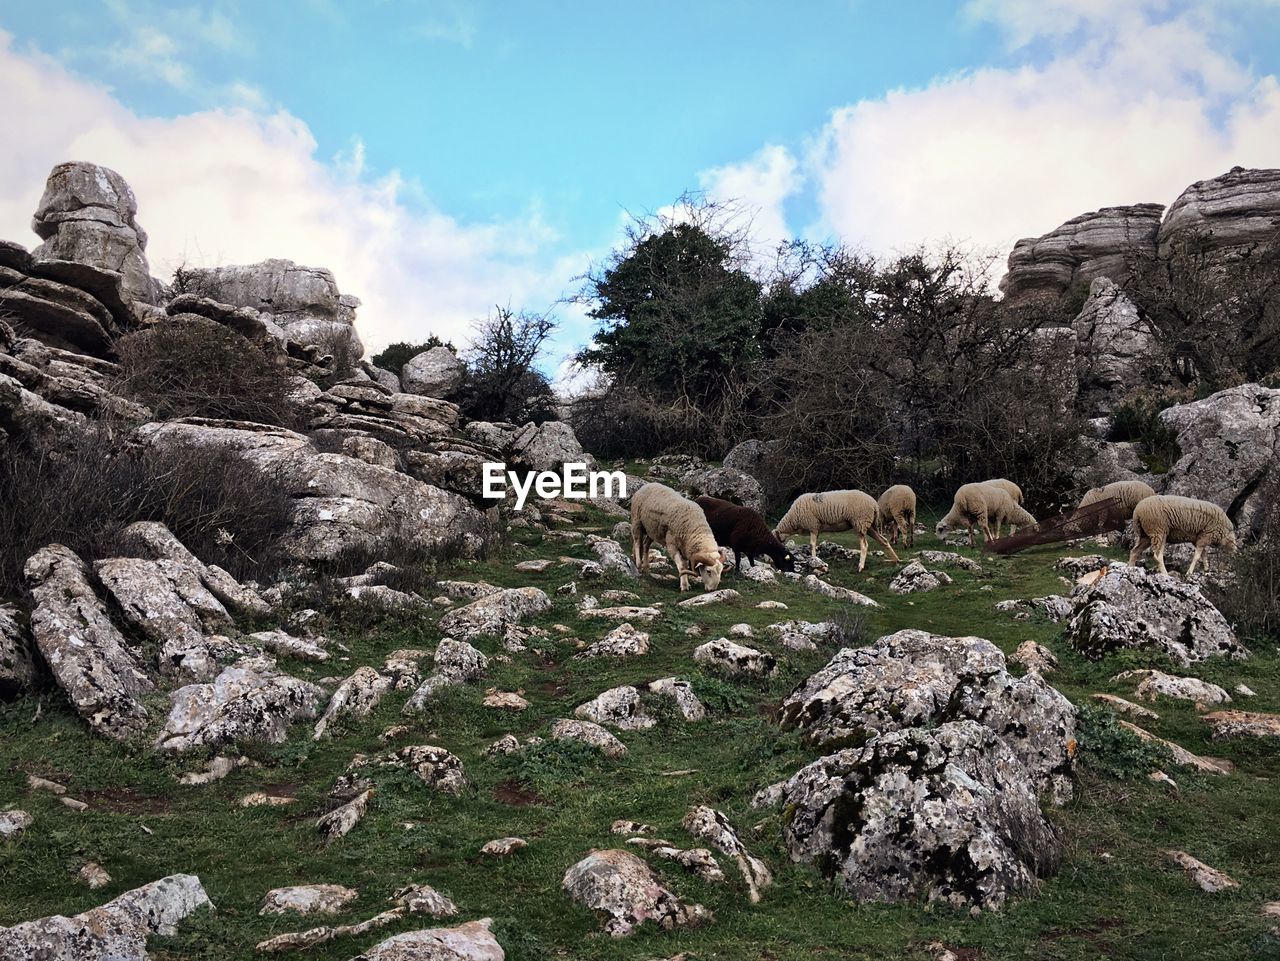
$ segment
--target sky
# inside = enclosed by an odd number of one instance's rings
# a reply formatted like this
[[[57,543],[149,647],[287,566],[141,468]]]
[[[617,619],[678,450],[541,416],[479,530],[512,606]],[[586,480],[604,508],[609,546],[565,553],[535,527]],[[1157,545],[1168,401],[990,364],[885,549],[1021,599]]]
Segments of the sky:
[[[559,0],[212,0],[0,0],[0,237],[36,245],[29,223],[50,167],[64,160],[89,160],[117,169],[136,190],[153,273],[278,257],[332,269],[342,290],[363,299],[356,324],[371,353],[391,342],[437,335],[464,345],[472,323],[496,305],[557,313],[562,322],[545,364],[557,376],[593,328],[580,306],[561,303],[620,240],[628,216],[662,210],[687,190],[739,203],[752,214],[753,239],[762,250],[787,237],[840,241],[881,255],[943,241],[1005,256],[1018,237],[1040,235],[1079,213],[1114,204],[1173,201],[1185,186],[1238,165],[1280,167],[1280,0],[966,0],[962,2],[691,0],[624,4]]]

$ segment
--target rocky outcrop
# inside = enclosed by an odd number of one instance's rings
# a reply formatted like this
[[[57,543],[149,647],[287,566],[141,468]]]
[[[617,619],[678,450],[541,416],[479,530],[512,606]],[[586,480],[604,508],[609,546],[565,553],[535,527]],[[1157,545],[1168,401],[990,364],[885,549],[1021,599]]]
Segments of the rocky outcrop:
[[[1164,492],[1212,501],[1227,511],[1239,530],[1256,532],[1261,525],[1264,506],[1259,493],[1272,473],[1280,432],[1280,390],[1251,383],[1218,392],[1204,399],[1167,408],[1159,414],[1161,422],[1176,431],[1180,457],[1169,472]]]
[[[172,936],[177,933],[177,925],[201,908],[212,905],[197,876],[180,874],[167,877],[130,891],[101,906],[71,917],[52,916],[0,929],[0,956],[7,961],[147,961],[146,941],[150,935]]]
[[[706,495],[739,504],[762,513],[765,506],[765,495],[760,483],[751,475],[728,466],[716,468],[705,468],[688,472],[680,477],[679,485],[691,499]]]
[[[1073,610],[1067,632],[1071,644],[1086,657],[1097,660],[1112,652],[1125,649],[1153,650],[1163,653],[1182,666],[1211,657],[1243,658],[1249,655],[1222,614],[1204,596],[1198,588],[1171,575],[1164,575],[1114,562],[1106,568],[1106,574],[1073,592]]]
[[[38,675],[30,637],[25,627],[20,623],[17,608],[0,603],[0,699],[6,699],[27,692],[34,687]],[[647,634],[645,637],[647,651]]]
[[[67,695],[72,706],[95,731],[119,740],[142,731],[149,715],[139,699],[154,687],[134,652],[93,590],[86,565],[70,549],[60,545],[53,545],[36,552],[25,564],[25,577],[32,596],[31,631],[34,641],[55,682]]]
[[[1151,257],[1155,255],[1163,204],[1145,203],[1136,205],[1105,208],[1073,218],[1042,237],[1018,240],[1008,259],[1008,271],[999,284],[1007,303],[1014,304],[1042,297],[1057,297],[1073,286],[1088,284],[1102,275],[1121,283],[1128,275],[1127,264],[1135,257]]]
[[[1183,240],[1192,240],[1202,249],[1221,254],[1242,252],[1260,244],[1273,243],[1280,225],[1280,169],[1248,169],[1237,166],[1220,176],[1191,184],[1170,206],[1159,231],[1158,242],[1161,254],[1166,256]]]
[[[490,931],[491,919],[485,918],[451,927],[425,929],[397,934],[363,952],[351,961],[505,961],[505,953]]]
[[[404,364],[399,376],[404,392],[432,398],[447,398],[460,387],[465,376],[465,367],[452,349],[442,346],[437,346],[416,355]]]
[[[439,626],[441,631],[450,636],[469,640],[484,635],[498,635],[507,627],[518,623],[526,617],[547,611],[551,606],[550,598],[540,589],[529,587],[506,589],[479,599],[467,605],[451,611],[442,617]]]
[[[792,860],[815,863],[852,897],[860,901],[900,902],[919,898],[981,908],[996,908],[1057,868],[1059,839],[1040,811],[1037,782],[1005,739],[975,721],[964,720],[884,733],[861,747],[844,749],[806,766],[781,786],[779,799],[785,811],[784,838]]]
[[[1092,281],[1084,306],[1072,322],[1076,338],[1076,372],[1079,383],[1078,407],[1085,416],[1103,416],[1109,414],[1124,395],[1139,387],[1166,380],[1160,368],[1160,348],[1151,325],[1140,315],[1137,307],[1111,278],[1101,275]]]
[[[624,937],[648,921],[663,929],[701,924],[711,919],[711,913],[700,905],[687,904],[661,885],[649,866],[636,855],[624,850],[608,849],[593,852],[569,868],[563,879],[563,887],[573,900],[592,911],[606,916],[605,932],[614,937]]]
[[[259,915],[272,915],[290,913],[307,914],[338,914],[359,897],[359,893],[351,888],[335,884],[307,884],[273,889],[265,893]]]
[[[127,526],[120,537],[121,545],[138,556],[156,560],[169,560],[194,573],[204,587],[225,606],[234,612],[255,616],[263,616],[269,612],[269,607],[256,590],[241,584],[226,571],[215,565],[206,565],[185,547],[163,523],[139,521]]]

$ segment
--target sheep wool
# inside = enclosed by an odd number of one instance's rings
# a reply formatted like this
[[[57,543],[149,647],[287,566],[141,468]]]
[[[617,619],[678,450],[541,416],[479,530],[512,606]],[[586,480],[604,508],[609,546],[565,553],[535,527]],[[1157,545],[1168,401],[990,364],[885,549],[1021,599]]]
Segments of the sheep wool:
[[[795,562],[793,555],[769,528],[761,514],[753,509],[721,499],[705,495],[696,498],[695,502],[702,508],[718,545],[734,549],[735,555],[735,571],[740,571],[740,564],[745,556],[749,568],[758,556],[768,556],[781,571],[794,572]]]
[[[897,544],[901,535],[908,548],[914,548],[914,534],[917,499],[915,493],[911,487],[899,484],[890,487],[884,491],[878,500],[878,522],[882,530],[886,532],[890,543]]]
[[[1002,478],[996,478],[981,482],[987,485],[998,488],[1005,491],[1013,500],[1019,506],[1023,504],[1024,498],[1021,488],[1015,482]]]
[[[807,533],[810,538],[812,554],[816,557],[818,533],[852,530],[858,534],[860,546],[859,573],[864,569],[868,550],[868,534],[883,546],[895,564],[900,562],[896,553],[877,527],[878,507],[876,501],[867,494],[858,490],[838,490],[819,493],[808,493],[798,496],[774,530],[775,535],[782,540],[794,534]]]
[[[967,527],[970,546],[975,544],[974,527],[981,531],[985,541],[999,539],[1002,524],[1008,524],[1011,530],[1036,524],[1035,518],[1016,503],[1007,489],[987,482],[976,482],[963,485],[956,490],[951,511],[937,523],[936,533],[940,536],[960,526]]]
[[[1237,549],[1233,524],[1222,507],[1207,501],[1172,495],[1153,495],[1140,501],[1134,509],[1132,518],[1134,543],[1129,559],[1129,564],[1134,565],[1145,550],[1150,549],[1160,573],[1167,573],[1163,556],[1165,545],[1172,543],[1190,543],[1195,547],[1187,573],[1189,578],[1203,559],[1205,571],[1211,568],[1206,548],[1215,547],[1232,553]]]
[[[1114,482],[1088,490],[1080,501],[1079,509],[1109,498],[1117,498],[1126,518],[1131,517],[1134,509],[1140,501],[1155,495],[1153,488],[1144,482],[1136,480]]]
[[[647,483],[632,496],[631,517],[633,555],[637,567],[643,575],[648,573],[650,545],[655,543],[663,546],[680,576],[680,591],[687,591],[690,576],[699,578],[707,592],[717,589],[726,561],[726,555],[718,546],[701,507],[670,488],[658,483]]]

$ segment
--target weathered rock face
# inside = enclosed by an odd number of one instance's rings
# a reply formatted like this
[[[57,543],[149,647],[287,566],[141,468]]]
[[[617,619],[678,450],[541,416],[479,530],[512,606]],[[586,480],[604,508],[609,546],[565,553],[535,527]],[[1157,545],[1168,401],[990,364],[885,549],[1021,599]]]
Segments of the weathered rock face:
[[[783,834],[793,860],[816,863],[856,900],[893,902],[921,898],[994,909],[1056,868],[1059,852],[1058,838],[1039,810],[1037,784],[1003,738],[974,721],[954,721],[929,730],[918,728],[881,734],[862,747],[842,750],[804,767],[781,787],[781,801],[787,813]]]
[[[1162,575],[1119,563],[1112,563],[1103,577],[1073,592],[1074,609],[1067,632],[1072,645],[1086,656],[1098,660],[1110,652],[1129,648],[1158,650],[1182,666],[1214,656],[1245,657],[1249,654],[1221,613],[1204,597],[1198,588],[1170,575]]]
[[[468,785],[462,761],[445,749],[434,745],[413,745],[372,757],[357,755],[331,792],[334,797],[346,797],[366,792],[371,785],[370,777],[380,771],[409,770],[429,789],[453,796],[461,795]]]
[[[26,630],[19,622],[17,609],[0,603],[0,699],[15,696],[30,690],[36,682],[37,672],[31,641]],[[647,634],[645,637],[647,651]]]
[[[193,572],[208,591],[224,605],[234,611],[245,614],[260,616],[268,613],[269,607],[256,591],[241,584],[226,571],[215,565],[205,565],[180,542],[163,523],[139,521],[129,525],[122,533],[120,542],[139,556],[155,560],[169,560]]]
[[[217,747],[239,740],[256,740],[278,744],[285,739],[289,726],[296,720],[314,717],[323,692],[315,685],[280,672],[270,656],[244,657],[221,672],[213,682],[185,686],[170,694],[170,713],[156,743],[163,750],[181,753],[199,746]]]
[[[759,482],[749,474],[728,466],[717,468],[706,468],[690,472],[680,477],[680,484],[692,499],[704,495],[730,501],[760,512],[764,510],[764,492]]]
[[[1003,654],[993,643],[978,637],[952,638],[907,629],[881,638],[872,646],[842,650],[822,669],[797,688],[781,705],[781,726],[803,730],[809,742],[825,747],[858,745],[889,731],[969,719],[988,727],[1007,742],[1034,785],[1060,799],[1070,796],[1069,776],[1075,749],[1075,711],[1068,700],[1035,673],[1016,679],[1008,671]]]
[[[490,932],[491,919],[486,918],[450,927],[419,930],[395,935],[369,949],[356,957],[351,961],[505,961],[505,952]]]
[[[1160,365],[1159,346],[1150,324],[1140,316],[1136,306],[1110,277],[1097,277],[1091,282],[1088,299],[1072,323],[1076,338],[1076,371],[1079,382],[1078,405],[1085,416],[1102,416],[1108,414],[1125,394],[1142,385],[1157,383],[1166,379]]]
[[[1176,431],[1181,456],[1168,474],[1164,492],[1212,501],[1227,511],[1239,530],[1259,530],[1263,505],[1258,494],[1273,470],[1280,427],[1280,390],[1247,384],[1216,393],[1199,401],[1173,406],[1159,413],[1160,420]]]
[[[590,459],[581,446],[571,426],[564,421],[549,421],[537,426],[529,423],[517,433],[512,441],[512,452],[519,464],[533,471],[557,471],[566,463],[591,463]]]
[[[509,625],[516,624],[525,617],[551,609],[551,601],[544,591],[536,588],[513,588],[483,597],[465,606],[451,611],[442,617],[439,626],[441,631],[450,636],[467,639],[471,639],[487,634],[499,634]]]
[[[264,896],[259,915],[294,913],[305,915],[312,914],[337,914],[360,896],[357,891],[338,884],[309,884],[272,889]]]
[[[1274,242],[1277,228],[1280,224],[1280,169],[1250,169],[1235,167],[1224,175],[1192,184],[1170,206],[1159,231],[1158,242],[1161,253],[1166,254],[1182,240],[1194,238],[1209,250],[1223,252],[1242,251],[1258,244]]]
[[[26,562],[24,574],[32,596],[31,633],[57,684],[65,691],[73,707],[95,731],[120,740],[140,732],[149,717],[139,698],[154,687],[125,638],[120,634],[89,582],[87,566],[71,551],[62,545],[52,545],[37,552]]]
[[[348,349],[357,357],[363,353],[363,347],[353,325],[359,299],[340,293],[332,272],[324,268],[306,267],[284,259],[270,259],[256,264],[190,269],[184,279],[187,291],[227,305],[252,308],[268,316],[294,341],[302,345],[321,345]]]
[[[447,347],[437,346],[414,356],[402,368],[400,379],[404,392],[434,398],[447,398],[460,387],[465,376],[465,367],[454,352]]]
[[[368,716],[378,704],[390,686],[390,680],[368,665],[357,668],[353,674],[338,685],[314,730],[314,739],[318,740],[325,736],[329,728],[336,723],[342,723],[348,720]]]
[[[694,661],[715,672],[730,675],[770,676],[777,671],[777,659],[771,654],[735,643],[725,638],[720,638],[701,645],[694,650],[693,657]]]
[[[650,921],[665,929],[698,924],[710,919],[711,913],[700,905],[688,905],[661,885],[649,866],[636,855],[624,850],[612,849],[593,852],[569,868],[563,879],[563,886],[573,900],[593,911],[606,915],[605,932],[614,937],[626,937],[637,927]]]
[[[643,730],[653,727],[656,722],[645,710],[639,690],[633,686],[625,685],[606,690],[595,698],[577,707],[574,712],[575,717],[623,730]]]
[[[101,906],[72,917],[53,916],[0,929],[0,956],[7,961],[146,961],[146,939],[152,934],[171,936],[177,933],[177,925],[196,911],[212,905],[198,878],[191,875],[173,875],[128,892]]]
[[[1019,240],[1008,258],[1008,271],[999,285],[1010,304],[1060,295],[1074,285],[1089,283],[1102,275],[1121,283],[1128,275],[1126,264],[1135,256],[1154,256],[1163,208],[1162,204],[1147,203],[1138,205],[1105,208],[1073,218],[1042,237]]]
[[[35,261],[69,261],[120,274],[122,292],[127,299],[148,304],[156,304],[158,292],[152,280],[145,252],[147,236],[136,221],[137,201],[130,187],[117,172],[85,161],[58,164],[49,174],[44,193],[33,217],[32,228],[44,242],[31,253]]]

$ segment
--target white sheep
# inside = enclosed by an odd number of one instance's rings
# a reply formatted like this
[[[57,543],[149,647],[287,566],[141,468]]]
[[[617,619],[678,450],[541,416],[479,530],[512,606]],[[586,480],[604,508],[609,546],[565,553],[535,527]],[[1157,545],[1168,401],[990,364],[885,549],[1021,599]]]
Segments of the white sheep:
[[[1110,498],[1117,498],[1125,518],[1129,518],[1140,501],[1155,495],[1155,491],[1150,485],[1138,480],[1128,480],[1115,482],[1088,490],[1080,501],[1079,509]]]
[[[917,502],[916,494],[910,486],[900,484],[892,486],[885,490],[877,501],[878,511],[878,523],[883,531],[887,533],[890,543],[897,544],[902,535],[908,548],[914,548],[914,532]]]
[[[864,569],[868,551],[868,534],[882,545],[896,564],[900,561],[893,548],[877,528],[878,505],[870,495],[858,490],[837,490],[818,493],[806,493],[797,497],[773,532],[784,542],[790,535],[806,533],[810,536],[812,557],[817,557],[818,533],[852,530],[858,534],[860,547],[859,572]]]
[[[1037,520],[1017,504],[1007,489],[983,481],[962,485],[954,494],[952,510],[936,524],[935,533],[940,537],[962,525],[967,528],[970,545],[975,545],[974,526],[982,531],[985,541],[999,539],[1001,525],[1007,523],[1011,529],[1034,525]]]
[[[1001,489],[1008,493],[1016,505],[1022,506],[1024,500],[1024,496],[1020,486],[1009,480],[1002,478],[995,478],[981,482],[981,483]]]
[[[1165,546],[1170,543],[1190,543],[1195,547],[1187,575],[1193,574],[1202,557],[1206,571],[1210,569],[1209,557],[1205,552],[1206,547],[1217,547],[1232,553],[1237,549],[1234,532],[1234,526],[1224,510],[1211,502],[1175,495],[1153,495],[1140,501],[1134,509],[1132,517],[1134,544],[1128,563],[1134,566],[1145,549],[1150,548],[1160,573],[1167,573],[1163,557]]]
[[[641,487],[633,496],[631,502],[631,532],[635,564],[642,574],[647,574],[649,565],[649,550],[652,543],[662,544],[680,576],[680,591],[687,591],[690,575],[699,578],[707,592],[717,589],[727,558],[726,552],[718,547],[702,508],[697,504],[662,484],[650,482]]]

